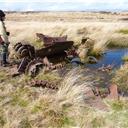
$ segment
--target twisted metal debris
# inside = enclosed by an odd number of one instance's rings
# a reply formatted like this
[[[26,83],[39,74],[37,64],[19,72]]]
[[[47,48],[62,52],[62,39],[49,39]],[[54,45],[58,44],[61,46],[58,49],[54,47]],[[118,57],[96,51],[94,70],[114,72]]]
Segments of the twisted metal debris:
[[[49,82],[45,80],[33,80],[29,82],[29,85],[32,87],[40,87],[52,89],[57,90],[58,89],[57,84]]]
[[[48,59],[45,55],[49,55],[47,56],[58,54],[64,52],[65,49],[69,48],[73,45],[73,41],[66,41],[64,42],[56,42],[51,45],[41,49],[35,50],[34,46],[31,45],[26,43],[19,42],[16,44],[15,44],[14,48],[16,55],[21,61],[19,65],[18,66],[17,70],[21,75],[21,73],[25,73],[31,76],[31,77],[35,77],[39,72],[41,68],[42,69],[44,68],[48,70],[52,70],[60,68],[64,67],[63,66],[62,64],[54,64],[50,63]],[[63,44],[63,48],[62,46]]]
[[[18,42],[18,43],[14,45],[14,49],[16,53],[19,58],[27,57],[34,58],[35,56],[35,50],[34,46],[33,46],[29,44],[23,44],[20,42]]]

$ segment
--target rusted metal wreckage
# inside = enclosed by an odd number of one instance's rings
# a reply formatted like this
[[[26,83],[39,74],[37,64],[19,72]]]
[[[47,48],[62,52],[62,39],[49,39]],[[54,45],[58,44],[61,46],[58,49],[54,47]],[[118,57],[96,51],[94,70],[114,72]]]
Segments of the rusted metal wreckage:
[[[47,67],[47,69],[51,70],[62,67],[62,65],[60,64],[53,64],[49,62],[48,58],[51,58],[61,54],[65,54],[65,50],[70,49],[73,45],[74,42],[72,41],[67,41],[67,36],[59,37],[51,37],[38,33],[37,32],[37,37],[44,42],[44,45],[45,47],[39,49],[35,49],[34,46],[20,42],[19,42],[14,46],[15,54],[19,57],[21,61],[17,68],[18,68],[18,73],[26,73],[33,77],[37,75],[40,69],[40,68]]]
[[[66,41],[67,41],[67,35],[60,37],[53,37],[46,35],[45,35],[41,33],[36,33],[36,35],[39,41],[43,41],[44,42],[44,46],[47,47],[60,42],[60,43]]]
[[[72,48],[74,42],[72,41],[67,41],[67,36],[59,37],[51,37],[46,35],[40,34],[42,33],[37,33],[36,35],[40,40],[44,42],[44,46],[46,46],[39,49],[35,49],[34,46],[33,46],[29,44],[25,44],[21,42],[15,44],[14,49],[17,56],[19,56],[20,60],[21,60],[19,64],[18,65],[17,70],[19,74],[22,73],[26,73],[32,77],[34,77],[39,73],[40,69],[45,68],[49,70],[60,68],[64,65],[60,64],[53,64],[49,62],[48,58],[52,58],[56,56],[54,55],[67,54],[68,57],[74,56],[78,56],[75,50],[74,49],[70,50],[68,50]],[[92,89],[91,87],[90,89],[87,93],[86,91],[86,98],[87,96],[89,97],[88,104],[95,107],[101,109],[106,107],[103,103],[101,99],[103,98],[118,99],[119,97],[117,87],[116,85],[112,85],[107,88],[105,88],[105,91],[101,91],[99,88],[95,87]],[[34,80],[34,79],[31,81],[29,81],[29,85],[33,87],[40,87],[52,89],[57,90],[58,88],[56,84],[54,83],[50,83],[49,81],[41,80]],[[99,68],[98,71],[103,70],[101,71],[106,70],[106,67],[101,67],[103,68]],[[107,68],[108,70],[112,70],[110,69],[113,67],[109,66]],[[90,97],[92,97],[92,100],[90,100]]]
[[[102,90],[101,88],[95,87],[92,89],[93,88],[87,89],[89,90],[85,92],[85,98],[86,96],[85,100],[86,104],[93,108],[105,111],[109,111],[110,110],[108,106],[109,105],[106,105],[103,101],[103,99],[118,100],[119,100],[120,97],[119,97],[117,85],[113,84],[109,85],[111,86],[105,88]]]
[[[49,89],[58,90],[58,88],[56,83],[50,82],[46,80],[34,80],[34,79],[31,81],[29,81],[28,85],[32,87],[37,87],[48,88]]]

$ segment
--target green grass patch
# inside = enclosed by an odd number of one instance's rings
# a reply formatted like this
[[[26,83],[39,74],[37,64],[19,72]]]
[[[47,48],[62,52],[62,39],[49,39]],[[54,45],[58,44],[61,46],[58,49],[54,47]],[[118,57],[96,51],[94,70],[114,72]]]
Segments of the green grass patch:
[[[24,120],[23,118],[19,124],[19,128],[32,128],[31,124],[28,119],[29,118],[24,118]]]
[[[0,128],[3,128],[4,126],[7,122],[5,114],[2,107],[1,109],[0,107]]]
[[[57,128],[67,126],[69,126],[67,127],[75,125],[74,120],[71,119],[73,118],[69,118],[66,114],[61,111],[48,110],[48,111],[44,113],[47,117],[49,119],[49,123],[52,124],[52,127],[59,127]]]
[[[6,123],[6,119],[2,116],[0,116],[0,127],[3,127]]]
[[[31,111],[33,114],[41,111],[42,110],[42,106],[38,105],[34,105],[34,106]]]
[[[4,70],[1,70],[0,73],[0,80],[1,82],[7,80],[8,80],[7,72],[4,68]]]
[[[49,106],[49,105],[45,100],[44,102],[38,103],[35,105],[33,107],[31,111],[33,114],[36,113],[43,111],[45,111]]]
[[[51,103],[49,101],[45,100],[42,100],[40,101],[34,105],[32,109],[31,108],[31,113],[33,114],[40,113],[42,112],[46,119],[48,119],[50,124],[47,125],[51,125],[53,127],[59,127],[68,126],[72,126],[74,125],[74,121],[71,117],[70,119],[63,110],[57,111],[53,110],[55,109],[49,108],[51,107]]]
[[[123,61],[127,62],[128,60],[128,54],[127,54],[123,56],[122,59]]]
[[[114,37],[110,39],[106,42],[108,48],[124,48],[128,47],[128,36],[126,35],[124,36],[120,36]]]
[[[111,113],[107,115],[106,119],[108,122],[106,123],[108,123],[107,127],[118,128],[116,127],[121,128],[127,128],[128,126],[128,119],[127,121],[128,117],[128,111],[126,110],[122,111],[114,111]]]
[[[123,34],[128,34],[128,29],[121,29],[116,32]]]
[[[12,98],[11,103],[11,105],[16,106],[14,105],[19,105],[21,107],[27,107],[28,105],[28,101],[23,99],[20,97],[16,95],[15,94]]]
[[[128,92],[128,65],[126,64],[124,65],[119,69],[115,72],[115,74],[112,79],[112,83],[116,83],[114,84],[118,85],[118,89],[122,92]]]
[[[104,126],[105,126],[105,119],[102,117],[97,117],[95,118],[91,121],[91,123],[93,128],[100,128]]]
[[[61,79],[57,73],[52,73],[52,72],[44,74],[42,71],[41,73],[39,73],[36,77],[36,79],[41,80],[46,80],[50,82],[57,82],[61,80]]]
[[[19,105],[21,107],[27,107],[29,103],[29,98],[28,97],[30,93],[30,92],[29,88],[25,87],[19,87],[21,88],[17,88],[14,92],[10,93],[11,100],[10,104],[11,102],[11,105],[16,106],[14,105]]]
[[[33,42],[32,41],[32,45],[37,49],[43,48],[44,46],[42,41],[37,40]]]
[[[128,47],[128,42],[126,43],[120,42],[122,41],[113,40],[109,40],[108,43],[107,47],[110,48],[124,48]]]
[[[87,55],[97,57],[101,57],[103,54],[103,52],[99,50],[93,50]]]
[[[123,109],[124,107],[124,106],[123,102],[119,101],[114,101],[111,105],[112,109],[116,111],[119,111]]]

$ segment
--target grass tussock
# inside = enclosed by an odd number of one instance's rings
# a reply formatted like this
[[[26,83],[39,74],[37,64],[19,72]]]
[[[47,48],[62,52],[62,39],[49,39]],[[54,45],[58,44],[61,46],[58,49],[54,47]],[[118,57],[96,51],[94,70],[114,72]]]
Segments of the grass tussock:
[[[65,76],[58,86],[59,90],[53,90],[44,88],[40,88],[30,87],[25,81],[31,80],[25,76],[20,77],[20,81],[18,81],[18,76],[16,81],[9,83],[8,82],[0,84],[0,126],[4,128],[12,128],[17,127],[24,128],[49,127],[53,128],[82,127],[90,128],[107,127],[112,127],[114,128],[127,126],[127,112],[127,102],[122,100],[120,101],[114,101],[108,105],[110,109],[111,108],[109,112],[100,111],[96,109],[91,108],[86,104],[86,100],[90,98],[86,94],[86,93],[94,83],[91,79],[92,76],[87,76],[89,75],[84,76],[84,71],[78,68],[71,71]],[[42,74],[39,74],[39,78],[41,79]],[[117,123],[118,119],[121,122]],[[116,114],[118,116],[115,118]],[[117,124],[116,126],[113,124]],[[22,82],[23,79],[23,84]],[[16,83],[17,80],[17,84]]]
[[[93,86],[93,83],[89,76],[84,76],[82,70],[76,69],[70,72],[62,79],[56,74],[50,72],[50,74],[43,74],[41,73],[35,78],[41,80],[48,80],[54,82],[59,82],[58,86],[59,90],[53,90],[45,88],[35,88],[28,85],[27,81],[32,80],[27,76],[22,76],[14,78],[9,78],[5,71],[1,69],[0,78],[0,127],[5,128],[49,128],[68,128],[72,127],[91,128],[128,128],[128,109],[127,99],[118,101],[111,101],[111,103],[107,103],[109,108],[109,112],[98,110],[93,108],[89,108],[86,103],[86,99],[90,98],[85,94],[90,88],[90,86]],[[34,46],[38,48],[42,47],[42,42],[36,41],[35,33],[39,32],[47,35],[54,36],[59,36],[68,35],[68,40],[73,40],[77,44],[81,44],[81,39],[85,37],[89,37],[95,41],[94,45],[93,50],[96,55],[105,50],[107,46],[113,47],[124,47],[128,46],[128,39],[126,34],[122,35],[119,33],[113,33],[119,28],[125,27],[128,25],[123,22],[123,23],[101,22],[93,22],[93,25],[91,21],[83,22],[76,22],[76,19],[79,21],[85,21],[85,19],[89,18],[93,15],[93,18],[101,17],[100,14],[89,14],[91,16],[80,15],[79,11],[77,17],[76,17],[76,13],[71,12],[69,16],[65,12],[65,15],[59,14],[58,18],[58,14],[48,13],[50,14],[44,13],[43,18],[41,13],[37,14],[33,14],[27,13],[19,15],[14,13],[7,18],[9,21],[6,22],[7,27],[11,34],[10,39],[10,48],[16,43],[20,41],[27,41],[34,45]],[[128,91],[128,76],[128,68],[127,64],[120,68],[116,73],[114,79],[113,77],[113,82],[118,85],[119,89],[123,91]],[[23,17],[18,20],[23,22],[17,22],[17,17]],[[105,17],[103,15],[101,16],[105,18],[106,17],[111,18],[105,14]],[[35,18],[40,20],[36,21],[35,22]]]
[[[35,79],[42,80],[46,80],[50,82],[54,82],[57,83],[62,80],[62,79],[57,72],[50,72],[44,73],[42,70],[36,77]]]
[[[128,29],[122,29],[118,30],[118,33],[124,34],[128,34]]]
[[[123,61],[126,62],[128,61],[128,53],[126,53],[122,58]]]
[[[121,66],[121,68],[120,69],[116,71],[114,78],[112,80],[113,83],[117,84],[119,89],[124,92],[128,92],[128,64],[126,63],[125,65]]]
[[[92,50],[89,54],[91,56],[97,57],[101,57],[102,56],[104,52],[103,49],[96,49]]]
[[[107,101],[107,103],[110,108],[110,112],[106,113],[105,120],[107,124],[106,127],[110,127],[117,128],[115,127],[124,128],[128,127],[128,123],[127,119],[128,115],[128,111],[127,110],[128,104],[126,99],[122,99],[122,98],[118,101]]]
[[[82,76],[78,73],[79,71],[74,70],[68,74],[64,79],[59,86],[59,90],[58,91],[54,91],[45,89],[32,88],[26,85],[22,86],[18,85],[13,86],[12,84],[4,85],[0,85],[0,86],[4,86],[5,89],[1,91],[1,95],[2,95],[0,102],[0,107],[2,107],[4,112],[5,117],[5,121],[4,122],[4,117],[1,118],[1,120],[3,127],[5,127],[9,126],[10,128],[17,127],[45,127],[55,127],[60,128],[58,127],[75,126],[81,126],[80,122],[79,122],[82,116],[82,111],[86,109],[86,105],[84,101],[84,94],[86,90],[92,84],[88,79],[90,78],[82,78],[86,81],[83,83],[81,83],[80,80]]]
[[[126,36],[117,35],[113,36],[111,39],[110,38],[107,42],[108,45],[106,45],[110,48],[124,48],[128,47],[128,37]]]
[[[110,102],[110,107],[111,105],[112,110],[117,111],[119,111],[126,110],[128,106],[128,104],[126,100],[121,100],[117,101],[114,101]]]
[[[6,25],[11,34],[10,39],[11,44],[14,44],[20,41],[28,41],[38,47],[36,48],[42,47],[43,43],[37,41],[36,33],[41,33],[52,36],[61,36],[66,35],[68,36],[68,40],[72,40],[76,43],[74,44],[79,44],[81,43],[81,39],[85,37],[89,37],[92,39],[96,40],[96,43],[102,42],[101,44],[105,42],[110,39],[110,37],[114,35],[115,30],[117,30],[117,27],[125,26],[125,24],[111,23],[107,24],[102,22],[94,22],[93,24],[90,22],[58,22],[60,21],[54,22],[48,22],[36,21],[32,19],[31,21],[27,21],[27,18],[24,22],[8,21],[7,21]],[[15,26],[12,25],[15,24]]]
[[[7,18],[6,25],[8,30],[11,34],[9,38],[10,42],[11,42],[10,47],[11,51],[13,50],[12,46],[18,42],[22,41],[26,41],[34,45],[37,49],[43,47],[43,42],[41,42],[37,41],[36,33],[42,33],[51,36],[61,36],[66,35],[68,36],[68,40],[73,40],[75,44],[76,45],[81,43],[81,39],[86,37],[90,37],[91,39],[95,40],[95,46],[93,54],[96,55],[100,52],[101,52],[106,49],[106,42],[109,42],[107,43],[109,47],[128,47],[128,41],[127,34],[120,34],[123,33],[127,33],[128,30],[123,28],[127,28],[127,23],[123,22],[114,22],[110,21],[114,18],[114,21],[118,16],[121,17],[121,15],[106,14],[96,13],[90,13],[74,12],[76,13],[70,12],[44,12],[34,13],[30,12],[28,13],[7,13]],[[102,18],[108,20],[105,22],[101,22]],[[117,32],[118,29],[121,32]],[[80,22],[75,22],[78,21]]]
[[[93,56],[98,57],[102,56],[107,46],[107,43],[105,42],[101,42],[103,41],[100,42],[95,44],[92,50],[91,50],[89,55]]]

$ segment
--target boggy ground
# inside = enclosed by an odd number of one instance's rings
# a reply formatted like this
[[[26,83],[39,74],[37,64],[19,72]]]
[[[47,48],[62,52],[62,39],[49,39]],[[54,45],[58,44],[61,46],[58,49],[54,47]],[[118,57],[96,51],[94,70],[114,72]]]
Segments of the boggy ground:
[[[121,128],[124,127],[124,128],[128,126],[127,119],[127,109],[128,105],[127,102],[127,98],[120,98],[120,100],[107,100],[103,99],[95,100],[95,97],[91,96],[87,93],[93,85],[97,84],[99,81],[96,76],[96,74],[91,73],[88,69],[78,68],[71,70],[70,68],[70,72],[63,77],[57,74],[61,72],[55,71],[44,74],[40,71],[39,75],[34,79],[39,80],[47,80],[57,84],[58,90],[51,89],[46,87],[45,88],[39,87],[31,87],[29,82],[33,79],[28,76],[22,75],[12,78],[10,72],[10,67],[5,67],[1,68],[0,77],[0,82],[1,80],[0,87],[0,126],[4,128],[35,128],[35,127],[40,128],[45,128],[49,127],[54,128],[54,127],[58,128],[63,127],[67,128],[68,127],[92,128],[105,127],[111,127],[115,128],[117,127]]]
[[[107,100],[105,99],[101,101],[107,106],[107,111],[94,107],[89,106],[88,103],[90,99],[86,94],[90,86],[97,84],[99,85],[104,84],[102,80],[102,72],[100,76],[95,72],[90,71],[85,68],[79,68],[76,70],[72,70],[66,76],[60,77],[56,71],[45,74],[40,72],[36,79],[42,80],[47,80],[53,82],[58,83],[58,90],[54,90],[46,88],[40,88],[32,87],[28,84],[31,79],[29,76],[23,75],[12,78],[10,74],[10,67],[5,67],[0,69],[0,127],[7,128],[45,128],[49,127],[54,128],[66,127],[95,128],[118,128],[128,128],[128,122],[127,120],[128,116],[128,106],[127,97],[121,97],[120,100]],[[117,46],[117,42],[121,46],[127,46],[127,41],[128,37],[127,32],[128,24],[123,20],[127,18],[127,13],[118,14],[116,13],[85,13],[81,12],[73,13],[74,12],[66,13],[46,13],[8,13],[7,16],[7,22],[6,20],[7,28],[11,34],[10,39],[11,43],[10,48],[17,42],[24,40],[26,40],[33,44],[37,46],[37,48],[42,47],[42,42],[35,42],[35,32],[41,32],[45,34],[56,36],[61,36],[67,34],[69,40],[73,40],[77,44],[81,43],[81,38],[88,36],[96,41],[95,46],[96,50],[106,48],[106,43],[108,40],[112,40],[111,42]],[[127,64],[120,69],[116,73],[112,80],[112,82],[118,85],[122,91],[125,85],[125,91],[127,88]],[[91,100],[95,97],[91,97]]]

